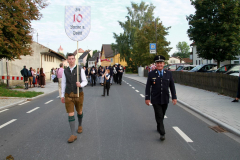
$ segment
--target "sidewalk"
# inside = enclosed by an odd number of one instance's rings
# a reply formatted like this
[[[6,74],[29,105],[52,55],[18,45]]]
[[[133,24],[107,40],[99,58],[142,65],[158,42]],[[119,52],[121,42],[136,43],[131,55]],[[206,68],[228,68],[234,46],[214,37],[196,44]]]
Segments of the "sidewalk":
[[[48,94],[58,90],[58,83],[53,83],[52,81],[48,80],[46,82],[45,88],[37,87],[27,89],[29,90],[19,89],[14,89],[12,90],[24,91],[22,92],[29,91],[44,92],[44,94],[42,94],[36,97],[28,98],[12,97],[0,97],[0,110],[10,107],[17,104],[21,103],[30,99],[32,99]]]
[[[192,87],[179,84],[175,83],[175,87],[176,89],[178,102],[193,110],[198,113],[207,118],[213,121],[217,124],[239,136],[240,136],[240,102],[234,102],[236,103],[230,102],[234,99],[233,98],[221,95],[217,93],[204,90]],[[124,74],[124,77],[137,81],[141,83],[146,84],[147,80],[147,77],[140,77],[136,74]]]

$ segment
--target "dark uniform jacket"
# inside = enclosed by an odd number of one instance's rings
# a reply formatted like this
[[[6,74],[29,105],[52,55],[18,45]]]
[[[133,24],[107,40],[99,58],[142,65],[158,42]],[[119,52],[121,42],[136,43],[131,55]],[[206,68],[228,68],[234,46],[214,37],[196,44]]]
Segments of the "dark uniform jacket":
[[[91,67],[89,75],[97,75],[98,72],[94,67],[95,73],[92,74],[91,71],[94,69],[92,68]]]
[[[163,73],[163,78],[160,78],[160,76],[157,70],[158,69],[151,71],[148,75],[148,77],[145,92],[145,100],[150,100],[151,97],[151,103],[154,104],[168,104],[169,102],[169,88],[170,88],[172,99],[177,99],[175,87],[171,71],[164,70]],[[150,93],[150,89],[152,87],[151,91]]]
[[[117,73],[119,74],[123,74],[124,69],[122,68],[124,67],[121,66],[117,67]]]

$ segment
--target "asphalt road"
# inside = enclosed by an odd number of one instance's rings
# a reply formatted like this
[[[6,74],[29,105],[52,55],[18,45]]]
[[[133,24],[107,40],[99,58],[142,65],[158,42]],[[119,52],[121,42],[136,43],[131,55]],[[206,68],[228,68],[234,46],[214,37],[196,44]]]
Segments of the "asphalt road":
[[[70,129],[68,121],[68,116],[62,103],[61,104],[57,91],[24,104],[0,111],[0,160],[5,159],[8,155],[12,155],[16,160],[61,160],[72,159],[77,160],[98,159],[111,160],[116,159],[123,160],[127,159],[131,160],[135,159],[160,160],[174,160],[211,159],[240,159],[240,143],[223,133],[217,133],[209,128],[209,124],[177,105],[174,106],[170,103],[164,120],[166,132],[166,140],[162,142],[156,129],[156,125],[152,106],[146,106],[144,102],[144,94],[145,86],[130,79],[125,78],[122,85],[113,84],[110,89],[110,96],[102,97],[103,88],[99,85],[93,87],[89,86],[84,88],[83,129],[83,134],[77,134],[78,138],[74,143],[68,144],[67,141],[70,135]],[[76,114],[75,119],[77,120]]]

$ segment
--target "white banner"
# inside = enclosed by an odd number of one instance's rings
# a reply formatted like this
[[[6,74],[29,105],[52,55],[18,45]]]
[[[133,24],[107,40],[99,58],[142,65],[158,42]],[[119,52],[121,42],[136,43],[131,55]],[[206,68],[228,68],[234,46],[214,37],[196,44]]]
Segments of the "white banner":
[[[91,27],[91,7],[89,6],[66,6],[65,9],[65,31],[69,38],[75,41],[81,41],[87,37],[90,31]]]

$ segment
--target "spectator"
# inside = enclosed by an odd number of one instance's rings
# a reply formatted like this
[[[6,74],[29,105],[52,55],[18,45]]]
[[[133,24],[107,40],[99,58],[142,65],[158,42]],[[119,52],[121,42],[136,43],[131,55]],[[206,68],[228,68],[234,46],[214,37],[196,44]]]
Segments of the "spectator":
[[[32,67],[30,67],[28,74],[29,80],[30,89],[31,88],[33,88],[33,86],[31,87],[31,86],[33,83],[33,78],[32,71]]]
[[[43,68],[40,68],[40,74],[39,78],[40,76],[40,81],[39,86],[40,84],[41,88],[46,88],[44,87],[45,83],[45,73],[43,72]]]
[[[237,95],[236,98],[231,102],[239,102],[240,94],[240,71],[239,73],[238,82],[238,86]]]
[[[24,66],[24,68],[20,71],[22,76],[23,76],[24,84],[25,84],[25,88],[27,91],[28,87],[28,69],[27,71],[26,66]]]
[[[60,99],[61,97],[61,92],[62,88],[61,90],[62,75],[64,71],[63,67],[63,63],[60,63],[60,68],[56,71],[58,80],[58,84],[59,94]]]

